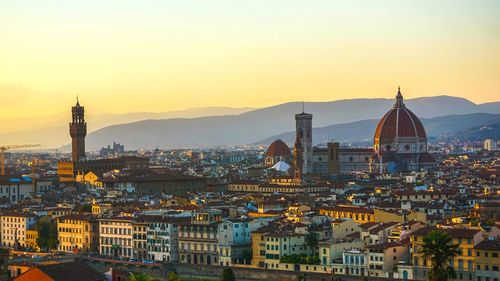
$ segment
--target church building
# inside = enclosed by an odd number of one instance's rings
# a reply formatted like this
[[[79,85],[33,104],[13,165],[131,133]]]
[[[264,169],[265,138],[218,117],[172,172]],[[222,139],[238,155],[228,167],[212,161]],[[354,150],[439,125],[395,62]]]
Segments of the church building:
[[[313,176],[326,176],[344,174],[351,174],[359,172],[376,174],[409,172],[413,171],[430,170],[435,166],[434,158],[427,150],[427,139],[425,130],[419,118],[405,106],[399,87],[394,105],[381,119],[375,129],[373,148],[344,148],[337,142],[330,142],[325,146],[313,146],[312,135],[312,114],[302,113],[295,115],[296,123],[296,131],[293,155],[293,178],[301,178],[306,175]],[[276,161],[276,153],[268,153],[272,151],[276,151],[279,146],[288,158],[288,147],[280,140],[274,143],[269,147],[266,160],[266,166]]]
[[[373,173],[394,173],[425,170],[433,168],[435,164],[434,156],[427,152],[427,139],[425,130],[419,118],[405,106],[400,89],[398,87],[395,104],[382,118],[377,125],[374,136],[374,143],[373,147],[374,153],[372,165],[373,164]]]

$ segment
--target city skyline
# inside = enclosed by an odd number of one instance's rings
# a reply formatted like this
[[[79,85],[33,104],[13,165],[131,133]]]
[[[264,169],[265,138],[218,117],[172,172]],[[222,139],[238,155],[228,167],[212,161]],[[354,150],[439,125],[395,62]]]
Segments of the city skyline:
[[[74,281],[195,280],[218,281],[328,280],[373,281],[500,280],[500,0],[310,0],[167,0],[34,0],[14,1],[0,0],[0,241],[0,280]]]
[[[462,97],[477,103],[500,101],[500,86],[497,79],[500,75],[500,4],[494,0],[472,3],[468,1],[405,1],[356,4],[337,1],[319,1],[314,5],[292,1],[272,1],[265,4],[219,1],[209,3],[202,1],[184,1],[135,3],[126,1],[67,3],[26,1],[28,2],[0,2],[0,36],[6,44],[0,45],[0,92],[5,106],[0,113],[0,119],[20,116],[41,117],[65,113],[64,109],[73,104],[77,94],[87,104],[93,104],[93,113],[164,112],[207,106],[264,107],[292,101],[328,101],[353,98],[392,98],[396,87],[401,84],[407,98],[442,95]]]

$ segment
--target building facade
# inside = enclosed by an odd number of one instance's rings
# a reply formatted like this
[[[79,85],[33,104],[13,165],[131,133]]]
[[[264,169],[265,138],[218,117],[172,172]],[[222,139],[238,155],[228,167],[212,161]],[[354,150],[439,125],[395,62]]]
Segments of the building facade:
[[[146,247],[148,259],[156,261],[169,262],[179,262],[179,249],[178,236],[179,224],[189,222],[191,218],[185,217],[152,216],[142,216],[141,221],[147,222],[146,243]]]
[[[132,217],[116,216],[112,217],[99,219],[99,253],[102,255],[118,258],[118,257],[125,258],[129,258],[133,257],[133,248]]]
[[[32,229],[36,222],[36,217],[34,214],[26,213],[5,213],[0,216],[0,220],[1,244],[5,247],[11,248],[22,247],[28,247],[27,240],[27,233],[29,229]]]
[[[179,225],[179,236],[178,234],[179,243],[180,263],[197,264],[219,264],[219,251],[218,230],[218,226],[222,220],[222,215],[220,210],[204,210],[194,212],[190,221]]]
[[[62,216],[57,219],[58,239],[59,243],[58,246],[58,250],[70,253],[93,252],[97,252],[99,244],[99,225],[97,219],[92,215],[71,214],[71,215]]]

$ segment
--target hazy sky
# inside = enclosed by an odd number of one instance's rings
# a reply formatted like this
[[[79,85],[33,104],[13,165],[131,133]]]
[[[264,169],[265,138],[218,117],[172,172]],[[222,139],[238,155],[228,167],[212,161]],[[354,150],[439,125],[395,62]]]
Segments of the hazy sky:
[[[166,111],[205,106],[259,107],[290,101],[325,101],[349,98],[374,97],[393,97],[399,84],[407,98],[443,94],[464,97],[478,103],[500,100],[500,1],[443,0],[341,1],[207,0],[112,1],[108,0],[82,1],[0,0],[0,117],[40,116],[66,112],[78,93],[82,103],[95,113],[116,113],[136,111]]]

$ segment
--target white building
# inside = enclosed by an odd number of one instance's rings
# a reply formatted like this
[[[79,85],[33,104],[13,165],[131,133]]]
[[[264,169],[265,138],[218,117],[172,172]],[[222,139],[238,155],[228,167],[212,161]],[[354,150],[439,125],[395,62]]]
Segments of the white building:
[[[114,257],[121,257],[130,258],[133,254],[133,245],[132,241],[133,237],[132,230],[132,217],[123,217],[118,216],[114,217],[99,219],[99,232],[100,236],[99,241],[99,253],[102,255]]]
[[[486,139],[484,142],[484,149],[488,151],[490,151],[497,150],[498,146],[497,148],[497,142],[495,140],[491,139]]]
[[[34,226],[36,222],[36,215],[29,213],[3,213],[0,218],[0,228],[1,236],[0,234],[1,242],[2,246],[7,247],[14,247],[17,245],[23,247],[27,247],[26,240],[26,231]]]
[[[151,260],[167,262],[175,262],[179,261],[178,236],[178,224],[191,221],[189,217],[173,217],[157,215],[153,216],[142,216],[136,219],[136,221],[140,221],[146,223],[147,230],[146,233],[146,247],[149,259]]]
[[[236,218],[234,219],[224,219],[218,226],[219,258],[220,265],[225,266],[229,266],[235,263],[251,262],[248,260],[244,260],[251,258],[244,255],[246,250],[247,254],[251,254],[251,232],[259,228],[268,224],[267,220],[263,218],[256,219],[244,218]]]
[[[408,248],[402,244],[395,242],[389,243],[383,243],[367,246],[368,256],[367,260],[368,268],[368,275],[372,277],[379,277],[394,278],[394,270],[396,269],[399,262],[408,262]]]
[[[33,190],[33,186],[31,178],[26,176],[20,177],[11,177],[13,178],[4,177],[0,178],[0,197],[8,198],[12,204],[22,200],[27,197]]]
[[[345,274],[351,275],[366,276],[367,274],[367,256],[365,251],[363,250],[353,248],[343,252],[343,262],[344,270]]]

